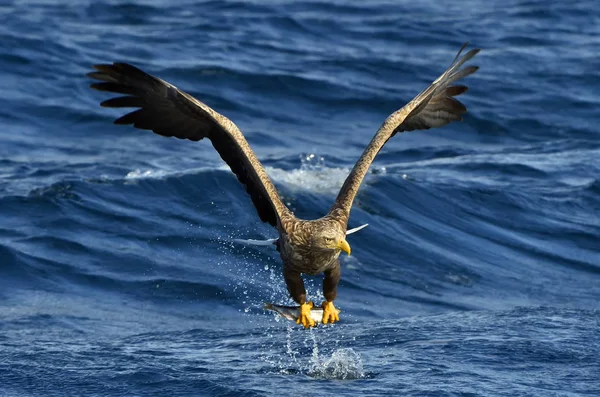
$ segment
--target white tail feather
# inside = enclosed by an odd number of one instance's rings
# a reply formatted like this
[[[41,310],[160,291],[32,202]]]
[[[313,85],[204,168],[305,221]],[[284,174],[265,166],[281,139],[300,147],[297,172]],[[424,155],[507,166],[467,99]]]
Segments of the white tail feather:
[[[249,245],[266,246],[275,244],[277,242],[278,238],[275,238],[271,239],[264,240],[248,239],[234,239],[233,241],[237,243],[245,244]],[[356,232],[368,226],[368,224],[365,224],[358,227],[348,230],[347,229],[346,235],[348,235]]]
[[[243,244],[252,245],[264,246],[271,245],[275,244],[278,239],[274,237],[274,239],[261,240],[251,239],[234,239],[234,243],[235,242]]]
[[[368,224],[365,224],[358,227],[348,230],[347,229],[346,235],[348,235],[356,232],[368,226]]]

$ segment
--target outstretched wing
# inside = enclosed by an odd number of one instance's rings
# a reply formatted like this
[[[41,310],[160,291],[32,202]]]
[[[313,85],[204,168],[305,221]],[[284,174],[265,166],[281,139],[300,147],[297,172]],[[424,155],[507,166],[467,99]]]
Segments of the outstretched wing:
[[[366,173],[373,160],[384,145],[395,133],[442,126],[457,120],[462,120],[462,116],[466,111],[466,107],[454,97],[467,91],[467,87],[463,85],[450,85],[458,80],[475,72],[479,67],[471,66],[460,69],[462,65],[476,55],[481,49],[471,49],[460,59],[460,55],[468,43],[464,43],[449,68],[427,88],[401,109],[393,113],[386,119],[373,138],[348,176],[337,197],[331,212],[339,213],[340,210],[348,216],[355,196]]]
[[[228,119],[200,101],[167,82],[150,75],[131,65],[124,63],[93,65],[97,71],[89,72],[87,76],[103,82],[91,84],[91,88],[125,95],[102,102],[101,106],[119,108],[133,107],[138,109],[115,120],[115,124],[132,124],[137,128],[151,130],[160,135],[195,141],[208,138],[221,157],[226,162],[250,195],[262,221],[275,226],[283,214],[288,212],[266,172],[237,126]]]

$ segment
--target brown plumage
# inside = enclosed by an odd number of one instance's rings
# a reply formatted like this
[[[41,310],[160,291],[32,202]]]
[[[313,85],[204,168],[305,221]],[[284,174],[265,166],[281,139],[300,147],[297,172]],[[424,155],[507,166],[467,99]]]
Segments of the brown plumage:
[[[306,293],[301,273],[314,274],[324,273],[323,290],[326,300],[323,304],[325,311],[323,323],[337,321],[337,312],[332,303],[336,296],[340,273],[339,255],[342,250],[350,254],[350,248],[345,239],[348,220],[353,200],[374,158],[388,140],[398,132],[438,127],[460,119],[466,111],[465,106],[454,97],[467,91],[467,86],[450,84],[477,71],[476,66],[460,67],[478,53],[480,49],[472,49],[460,58],[465,43],[448,69],[426,89],[401,109],[391,114],[383,123],[347,177],[329,213],[320,219],[310,221],[297,219],[282,202],[272,182],[242,134],[234,123],[208,106],[167,82],[150,75],[135,67],[124,63],[93,66],[97,70],[87,75],[102,82],[91,84],[92,88],[126,95],[102,102],[100,106],[121,108],[133,107],[138,109],[116,120],[114,124],[132,124],[137,128],[151,130],[160,135],[195,141],[207,138],[245,187],[255,206],[261,220],[274,226],[280,235],[277,244],[283,263],[283,271],[286,284],[292,298],[306,310],[311,310],[306,301]],[[314,324],[305,315],[297,320],[307,327]]]

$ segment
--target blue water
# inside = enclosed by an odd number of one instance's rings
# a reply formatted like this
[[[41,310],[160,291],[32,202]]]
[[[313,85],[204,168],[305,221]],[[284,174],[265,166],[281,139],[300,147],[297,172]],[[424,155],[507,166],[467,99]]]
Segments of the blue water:
[[[168,1],[10,1],[0,4],[0,396],[233,396],[292,395],[512,396],[599,396],[600,390],[600,18],[597,2],[463,0],[449,3],[396,1],[353,2],[316,0],[310,2]],[[465,81],[471,90],[460,99],[470,108],[465,120],[439,129],[396,135],[380,153],[355,202],[349,226],[370,225],[349,238],[354,255],[342,258],[343,276],[336,303],[342,310],[340,323],[308,331],[262,310],[262,302],[289,304],[277,252],[269,247],[244,247],[231,242],[236,238],[272,238],[276,231],[260,222],[249,198],[208,142],[192,143],[111,124],[122,112],[98,107],[109,96],[90,90],[85,75],[94,63],[128,61],[186,90],[238,123],[290,207],[302,218],[317,218],[326,212],[350,169],[385,117],[409,100],[442,72],[465,40],[483,49],[473,62],[482,68]],[[309,294],[319,301],[321,277],[309,278]]]

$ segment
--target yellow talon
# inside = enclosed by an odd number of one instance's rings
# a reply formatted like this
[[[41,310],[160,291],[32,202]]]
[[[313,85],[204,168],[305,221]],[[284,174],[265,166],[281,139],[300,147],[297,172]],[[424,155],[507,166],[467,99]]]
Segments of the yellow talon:
[[[307,302],[309,303],[305,303],[300,306],[300,314],[297,320],[297,324],[302,324],[305,328],[314,327],[316,323],[312,320],[311,315],[311,310],[313,307],[313,303],[311,302]]]
[[[339,314],[340,310],[335,307],[333,303],[333,301],[327,302],[329,301],[324,301],[322,305],[323,309],[324,309],[323,313],[322,322],[323,324],[332,323],[339,321]]]

